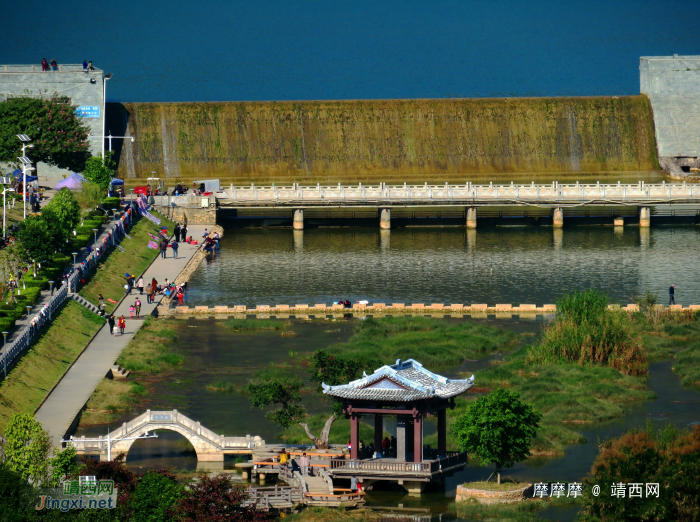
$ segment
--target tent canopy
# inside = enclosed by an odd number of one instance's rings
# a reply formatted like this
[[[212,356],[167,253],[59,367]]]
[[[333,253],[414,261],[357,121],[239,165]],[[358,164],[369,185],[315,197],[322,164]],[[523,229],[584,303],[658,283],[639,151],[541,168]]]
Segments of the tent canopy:
[[[85,178],[79,174],[73,173],[71,176],[65,179],[60,182],[55,186],[55,190],[59,190],[63,188],[67,188],[71,190],[78,190],[82,189],[82,184]]]
[[[124,185],[124,180],[116,178],[113,178],[111,181],[111,185],[114,186],[120,185],[118,186]]]

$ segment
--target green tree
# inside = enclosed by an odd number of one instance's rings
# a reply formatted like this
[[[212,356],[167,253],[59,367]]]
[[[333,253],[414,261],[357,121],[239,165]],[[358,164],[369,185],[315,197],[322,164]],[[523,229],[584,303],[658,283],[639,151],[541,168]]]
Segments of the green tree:
[[[173,475],[162,470],[160,471],[149,471],[138,481],[131,500],[132,518],[134,522],[169,522],[172,518],[170,511],[184,495],[184,488],[178,484]]]
[[[274,405],[278,407],[268,414],[276,424],[285,429],[296,423],[304,429],[307,435],[318,448],[327,449],[332,424],[343,414],[341,402],[333,401],[332,412],[318,438],[312,433],[307,423],[303,422],[308,414],[301,402],[301,390],[305,383],[294,376],[276,375],[271,376],[262,373],[246,388],[251,397],[251,404],[262,409]],[[371,359],[347,357],[341,358],[331,355],[323,350],[317,350],[312,357],[309,372],[309,378],[316,386],[315,391],[323,397],[321,384],[336,385],[356,379],[361,371],[371,370],[381,364],[378,359]]]
[[[26,259],[33,259],[39,261],[43,261],[47,259],[60,247],[62,240],[65,241],[63,232],[59,227],[53,226],[56,222],[49,222],[42,216],[30,216],[21,222],[17,235],[21,246],[24,250]]]
[[[48,434],[31,414],[13,414],[6,428],[4,450],[6,462],[10,470],[19,474],[26,481],[30,481],[33,485],[41,486],[48,481],[50,464],[49,459],[52,447]]]
[[[91,182],[84,182],[82,185],[82,189],[77,193],[76,198],[81,207],[85,210],[95,210],[105,198],[105,192],[98,184]]]
[[[0,462],[0,522],[20,522],[29,518],[25,514],[26,507],[28,506],[32,489],[21,475],[11,470],[6,463]]]
[[[534,411],[531,406],[522,401],[520,394],[504,389],[498,389],[485,396],[478,399],[469,407],[467,411],[456,419],[453,426],[453,436],[462,452],[467,452],[480,459],[483,465],[495,464],[498,484],[500,484],[500,472],[503,467],[510,468],[516,462],[526,459],[530,454],[530,440],[536,435],[542,415]]]
[[[90,155],[88,138],[89,130],[82,120],[75,113],[77,106],[70,104],[69,98],[57,96],[41,98],[12,98],[0,103],[0,161],[17,163],[17,157],[21,155],[21,142],[17,139],[16,134],[27,134],[32,140],[33,147],[27,154],[35,162],[41,161],[49,165],[81,172],[84,168],[86,162]]]
[[[71,235],[73,230],[77,227],[80,221],[81,212],[80,205],[71,191],[65,188],[57,192],[49,203],[42,211],[42,217],[55,235],[63,243]]]
[[[116,166],[112,158],[112,152],[107,152],[104,159],[92,156],[87,162],[85,168],[82,173],[85,178],[92,183],[96,184],[106,193],[109,189],[111,181],[114,177]]]

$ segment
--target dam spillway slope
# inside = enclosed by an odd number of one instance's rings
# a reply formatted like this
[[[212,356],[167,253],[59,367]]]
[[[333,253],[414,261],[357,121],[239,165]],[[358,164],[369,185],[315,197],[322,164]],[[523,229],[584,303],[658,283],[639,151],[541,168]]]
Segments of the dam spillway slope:
[[[127,139],[119,153],[119,177],[146,178],[153,170],[167,178],[223,178],[242,183],[260,182],[317,181],[351,182],[366,180],[393,182],[429,178],[461,179],[466,175],[493,174],[495,179],[517,173],[572,173],[658,170],[652,111],[647,96],[604,97],[377,100],[287,102],[165,103],[110,104],[114,123],[136,140],[132,143]]]

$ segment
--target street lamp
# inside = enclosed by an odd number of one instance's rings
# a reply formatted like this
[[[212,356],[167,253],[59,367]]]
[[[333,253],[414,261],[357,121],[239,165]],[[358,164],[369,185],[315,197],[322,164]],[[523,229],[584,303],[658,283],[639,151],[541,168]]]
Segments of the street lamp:
[[[3,191],[3,239],[7,238],[6,237],[6,193],[9,192],[15,192],[15,190],[11,188],[5,188]]]
[[[103,107],[102,114],[103,126],[102,153],[102,157],[104,162],[105,154],[104,139],[106,119],[106,113],[105,115],[106,107],[106,82],[112,78],[112,73],[106,73],[103,78]]]
[[[52,307],[51,298],[49,301],[48,311],[49,313],[49,319],[51,322],[52,318]],[[54,297],[53,296],[53,285],[56,283],[53,281],[49,281],[50,287],[50,298]]]
[[[106,136],[89,136],[89,139],[104,139],[108,139],[109,145],[109,152],[112,152],[112,139],[130,139],[130,140],[133,144],[135,140],[133,136],[112,136],[110,131],[110,134]]]
[[[76,258],[78,254],[79,253],[73,252],[75,253],[72,253],[74,260],[74,264],[73,266],[74,270],[74,274],[76,271]],[[77,282],[75,282],[73,292],[77,291]],[[70,288],[69,286],[69,290],[70,292]]]
[[[7,361],[6,344],[6,340],[9,333],[10,332],[4,331],[2,333],[4,337],[3,352],[4,373],[4,376],[6,379],[7,375]]]
[[[27,175],[27,171],[31,171],[35,170],[31,165],[32,161],[26,156],[18,157],[18,158],[22,164],[23,182],[23,197],[24,217],[26,220],[26,211],[27,189],[27,181],[26,177]]]

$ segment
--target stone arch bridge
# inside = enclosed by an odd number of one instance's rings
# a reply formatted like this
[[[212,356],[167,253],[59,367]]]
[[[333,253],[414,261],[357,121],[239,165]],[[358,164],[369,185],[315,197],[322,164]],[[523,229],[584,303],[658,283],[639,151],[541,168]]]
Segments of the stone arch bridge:
[[[216,433],[175,410],[169,411],[154,411],[149,410],[129,422],[101,437],[88,439],[84,436],[77,438],[71,437],[69,444],[75,448],[78,454],[88,454],[99,455],[101,460],[107,460],[108,452],[108,445],[111,445],[111,454],[115,456],[121,453],[127,454],[131,446],[138,437],[157,430],[168,430],[178,433],[187,439],[195,449],[198,461],[207,462],[223,462],[225,454],[248,453],[265,446],[265,441],[258,436],[228,437]]]

